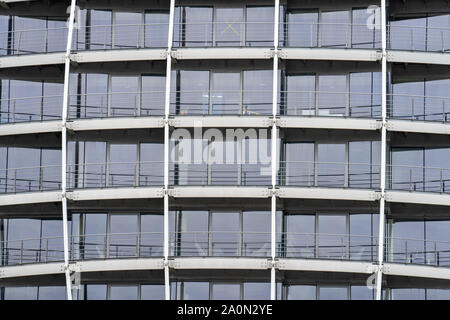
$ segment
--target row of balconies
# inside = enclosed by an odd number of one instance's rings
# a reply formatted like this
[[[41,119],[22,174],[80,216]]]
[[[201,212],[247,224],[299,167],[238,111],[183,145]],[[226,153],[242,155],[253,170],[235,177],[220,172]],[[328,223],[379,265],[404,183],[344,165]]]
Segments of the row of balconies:
[[[313,234],[289,232],[276,233],[276,258],[345,260],[358,261],[377,261],[378,238],[369,236],[328,234],[317,233]],[[262,232],[203,231],[205,232],[173,232],[169,234],[169,256],[174,257],[257,257],[262,258],[271,256],[271,234]],[[69,255],[71,261],[99,259],[142,258],[163,257],[164,246],[163,241],[165,235],[161,232],[142,233],[115,233],[74,236],[69,237]],[[446,267],[450,267],[450,242],[429,240],[386,237],[385,242],[385,258],[387,262],[427,265]],[[49,238],[14,240],[1,242],[0,249],[2,265],[19,265],[31,263],[44,263],[60,261],[64,260],[63,237],[51,237]]]
[[[302,21],[298,22],[279,23],[280,37],[279,46],[283,48],[295,47],[308,48],[348,48],[381,49],[381,29],[379,25],[335,22],[326,22]],[[248,22],[234,20],[219,22],[204,22],[174,23],[173,47],[177,48],[186,47],[273,47],[274,35],[273,20]],[[75,28],[72,51],[93,50],[160,48],[167,48],[168,36],[168,14],[165,22],[138,24],[109,24],[106,19],[106,25],[100,25],[80,26]],[[450,28],[445,23],[434,27],[411,20],[405,20],[401,23],[393,22],[388,26],[388,48],[394,50],[437,52],[444,53],[450,51]],[[0,32],[0,40],[3,44],[0,53],[4,55],[16,55],[58,52],[66,51],[67,29],[64,22],[59,23],[60,27],[51,27],[39,29],[35,28]]]
[[[381,118],[381,94],[372,93],[304,91],[282,91],[280,95],[278,106],[278,114],[290,116],[308,116],[370,118],[377,119]],[[249,91],[210,91],[186,92],[172,92],[170,115],[229,115],[268,116],[272,115],[272,91],[261,92]],[[129,117],[164,116],[164,99],[165,93],[161,91],[144,91],[142,92],[123,92],[99,94],[69,95],[68,119]],[[421,121],[449,122],[450,116],[450,97],[397,94],[389,94],[388,99],[388,118]],[[4,99],[0,101],[2,107],[1,116],[1,123],[10,123],[53,120],[61,119],[62,95],[54,96],[44,96]]]

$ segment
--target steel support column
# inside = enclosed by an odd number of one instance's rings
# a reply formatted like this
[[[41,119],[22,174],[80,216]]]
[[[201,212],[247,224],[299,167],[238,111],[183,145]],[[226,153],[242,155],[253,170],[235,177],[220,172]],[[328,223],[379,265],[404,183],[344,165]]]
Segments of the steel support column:
[[[171,54],[172,50],[174,18],[175,0],[171,0],[170,4],[169,25],[168,32],[167,57],[166,62],[166,77],[165,100],[164,134],[164,272],[165,294],[165,299],[170,301],[170,288],[169,265],[168,256],[169,258],[169,197],[168,193],[169,189],[169,174],[170,176],[169,167],[169,136],[170,132],[169,127],[170,101],[171,77],[171,67],[172,61]]]
[[[275,194],[277,181],[277,125],[278,95],[278,50],[279,16],[280,0],[275,0],[274,7],[275,5],[274,30],[274,44],[273,67],[273,106],[272,115],[273,119],[271,139],[271,166],[272,184],[271,207],[271,282],[271,292],[270,296],[272,301],[276,299],[276,271],[275,267],[276,249],[276,215],[277,211],[276,198]]]
[[[67,198],[66,199],[67,181],[66,173],[67,171],[67,126],[66,128],[68,111],[69,89],[69,82],[71,58],[70,57],[74,24],[74,20],[76,4],[76,0],[71,0],[70,13],[68,23],[68,30],[66,48],[65,61],[64,82],[63,103],[62,107],[61,146],[62,163],[61,174],[62,208],[63,220],[64,254],[64,263],[66,282],[67,299],[72,301],[72,289],[69,265],[69,250],[68,227]]]
[[[386,139],[387,131],[386,133],[387,102],[387,56],[386,52],[387,42],[386,7],[386,0],[381,0],[381,30],[382,52],[382,74],[381,78],[382,98],[381,104],[382,110],[381,146],[381,156],[380,179],[380,185],[381,195],[379,207],[379,227],[378,250],[378,264],[376,282],[376,299],[381,301],[382,291],[382,271],[384,259],[384,245],[385,223],[385,195],[386,173],[386,151],[387,145]]]

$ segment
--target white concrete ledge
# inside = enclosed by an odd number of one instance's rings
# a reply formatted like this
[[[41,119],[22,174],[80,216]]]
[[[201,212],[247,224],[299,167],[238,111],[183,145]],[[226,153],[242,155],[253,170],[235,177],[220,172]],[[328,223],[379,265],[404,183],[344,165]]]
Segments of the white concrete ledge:
[[[450,65],[450,53],[423,52],[388,50],[387,55],[387,61],[389,62],[410,63],[431,64],[446,65]]]
[[[94,50],[78,51],[72,54],[71,55],[71,60],[80,63],[103,62],[126,61],[134,61],[157,60],[162,60],[166,59],[167,51],[166,49],[107,49],[105,50]]]
[[[373,119],[344,118],[342,117],[313,117],[291,116],[282,116],[277,122],[278,125],[283,128],[314,128],[331,129],[354,130],[376,130],[380,129],[382,125],[381,122]]]
[[[42,54],[33,54],[13,56],[6,56],[0,57],[0,68],[22,67],[29,66],[49,65],[58,64],[63,64],[65,60],[65,53],[44,53]]]
[[[81,272],[93,272],[114,271],[137,270],[162,270],[164,267],[164,258],[141,258],[139,259],[114,259],[96,260],[82,261],[70,264],[70,269],[74,271]]]
[[[224,269],[231,270],[229,269],[240,270],[265,270],[270,268],[270,266],[268,258],[252,258],[238,257],[222,258],[208,257],[200,258],[202,257],[188,258],[177,258],[170,259],[169,266],[174,269]]]
[[[267,47],[255,48],[236,47],[232,48],[216,47],[214,48],[174,48],[172,52],[172,57],[178,60],[212,59],[270,59],[273,55],[273,50]]]
[[[386,191],[385,197],[387,202],[408,203],[420,204],[431,205],[435,205],[450,206],[450,194],[443,194],[428,192],[420,192],[398,191]]]
[[[276,192],[277,196],[281,198],[313,199],[321,199],[344,200],[367,201],[377,201],[380,197],[379,193],[373,190],[344,188],[324,188],[312,187],[308,188],[302,187],[280,187]]]
[[[383,273],[387,275],[403,276],[408,277],[429,278],[450,280],[450,268],[429,266],[423,265],[411,265],[391,263],[385,263],[383,266]]]
[[[296,259],[280,258],[277,262],[277,268],[280,270],[307,271],[326,272],[352,273],[356,273],[371,274],[375,271],[375,267],[374,263],[370,262],[351,261],[331,260],[307,259]]]
[[[57,132],[61,131],[62,126],[62,122],[59,120],[54,120],[50,121],[42,121],[24,122],[16,123],[0,124],[0,136],[18,135],[27,134],[33,134],[53,132]]]
[[[74,201],[95,200],[103,200],[126,199],[138,199],[155,198],[159,198],[163,197],[163,187],[138,187],[136,188],[116,188],[94,189],[85,189],[75,190],[67,193],[67,198]]]
[[[40,263],[20,265],[16,266],[12,266],[0,267],[0,279],[5,278],[24,277],[40,275],[57,274],[64,273],[64,263],[58,262],[53,263]]]
[[[405,132],[420,133],[439,134],[450,135],[450,123],[432,122],[421,121],[399,120],[387,120],[387,130],[394,132]]]
[[[112,118],[90,119],[86,119],[70,120],[67,123],[67,128],[76,131],[103,130],[128,129],[155,128],[160,128],[164,127],[164,121],[163,117],[137,117],[135,118],[121,117],[119,118]]]
[[[381,51],[374,50],[360,49],[353,49],[335,48],[331,49],[327,48],[282,48],[280,51],[281,58],[284,59],[309,60],[334,60],[357,61],[376,61],[381,60]]]
[[[254,116],[175,116],[174,118],[169,120],[169,125],[176,127],[199,127],[197,126],[206,127],[223,128],[227,127],[246,128],[263,128],[271,126],[272,120],[268,116],[264,117]]]
[[[17,205],[37,203],[59,202],[62,198],[60,191],[44,191],[42,192],[29,192],[13,194],[4,194],[0,195],[0,206]]]
[[[217,186],[202,186],[196,187],[188,186],[184,187],[180,185],[169,190],[169,195],[175,198],[268,198],[270,195],[270,191],[268,187],[239,187]]]

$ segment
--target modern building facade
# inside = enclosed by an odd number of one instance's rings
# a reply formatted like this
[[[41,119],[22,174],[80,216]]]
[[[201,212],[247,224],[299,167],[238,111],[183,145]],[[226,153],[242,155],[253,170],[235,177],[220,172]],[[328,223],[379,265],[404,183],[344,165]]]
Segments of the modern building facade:
[[[4,0],[0,9],[0,300],[19,299],[301,299],[450,299],[450,4],[445,0],[359,0],[256,0],[236,1],[156,0],[150,1],[80,0],[76,1]]]

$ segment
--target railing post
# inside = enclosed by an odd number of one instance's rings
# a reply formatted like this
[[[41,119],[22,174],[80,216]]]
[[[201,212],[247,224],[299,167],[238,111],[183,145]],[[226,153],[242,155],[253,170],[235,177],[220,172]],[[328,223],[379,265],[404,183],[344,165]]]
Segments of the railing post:
[[[14,169],[14,193],[18,192],[17,191],[17,169]]]
[[[21,240],[21,244],[20,255],[20,266],[23,262],[23,257],[24,243],[23,245],[24,240]]]
[[[440,192],[443,193],[444,191],[443,175],[443,170],[441,167],[440,172]]]
[[[410,191],[413,191],[412,176],[412,168],[409,168],[409,179]]]
[[[436,266],[440,265],[438,263],[437,246],[437,243],[438,242],[434,241],[434,254],[435,266]]]
[[[405,242],[405,263],[408,263],[408,243],[406,239]]]
[[[46,252],[45,261],[47,264],[48,260],[48,252],[49,248],[48,243],[48,237],[46,240]]]
[[[137,233],[136,236],[136,257],[139,257],[140,255],[140,233]]]
[[[445,105],[445,99],[443,99],[442,102],[443,119],[443,122],[446,122],[446,115],[445,108],[446,110]]]

